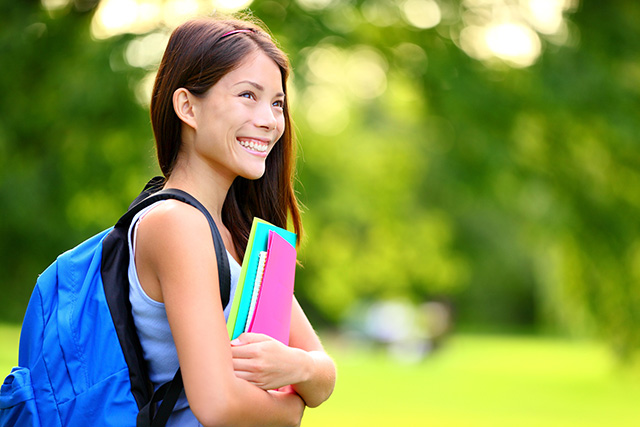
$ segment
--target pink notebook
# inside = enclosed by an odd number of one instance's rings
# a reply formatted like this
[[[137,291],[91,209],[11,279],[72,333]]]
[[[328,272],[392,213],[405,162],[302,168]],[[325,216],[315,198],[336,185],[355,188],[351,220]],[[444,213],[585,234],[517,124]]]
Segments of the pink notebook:
[[[268,245],[266,263],[254,314],[248,329],[249,332],[266,334],[288,345],[296,263],[296,249],[276,232],[270,231]]]

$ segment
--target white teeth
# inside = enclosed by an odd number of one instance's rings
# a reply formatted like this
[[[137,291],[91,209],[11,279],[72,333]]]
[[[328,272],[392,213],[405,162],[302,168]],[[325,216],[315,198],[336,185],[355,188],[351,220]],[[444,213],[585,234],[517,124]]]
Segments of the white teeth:
[[[255,151],[262,152],[266,152],[268,148],[268,144],[261,143],[252,141],[238,140],[239,144],[245,147]]]

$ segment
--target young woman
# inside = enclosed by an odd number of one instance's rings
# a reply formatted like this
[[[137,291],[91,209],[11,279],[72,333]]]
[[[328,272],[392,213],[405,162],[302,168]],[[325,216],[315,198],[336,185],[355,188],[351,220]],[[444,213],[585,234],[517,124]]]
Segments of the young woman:
[[[200,201],[212,215],[220,231],[227,250],[232,273],[232,299],[253,217],[257,216],[284,228],[290,223],[299,236],[302,230],[300,216],[292,184],[295,161],[295,150],[287,97],[288,60],[266,32],[254,23],[240,20],[199,19],[185,23],[173,32],[159,68],[152,95],[151,116],[160,167],[166,179],[164,187],[184,190]],[[225,322],[230,304],[222,311],[215,255],[207,220],[197,209],[178,201],[166,200],[155,204],[139,214],[132,226],[132,259],[129,272],[134,318],[153,382],[156,387],[172,378],[177,368],[181,366],[186,397],[179,399],[169,424],[214,426],[253,425],[299,425],[305,406],[315,407],[328,398],[335,384],[335,367],[295,298],[293,304],[289,347],[265,335],[246,333],[230,343]]]

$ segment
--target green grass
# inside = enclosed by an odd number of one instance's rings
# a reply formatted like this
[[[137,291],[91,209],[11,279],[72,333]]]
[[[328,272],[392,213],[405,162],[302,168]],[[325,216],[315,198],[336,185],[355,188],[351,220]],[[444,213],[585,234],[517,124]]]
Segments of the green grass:
[[[340,345],[331,346],[339,369],[337,386],[332,398],[319,408],[307,410],[303,426],[499,426],[640,426],[640,380],[617,368],[604,348],[593,343],[575,342],[538,338],[461,335],[454,337],[446,348],[418,364],[402,364],[382,354],[376,355]]]
[[[0,379],[4,380],[4,378],[10,371],[12,367],[17,365],[18,355],[18,346],[20,331],[20,326],[10,325],[0,323]]]
[[[640,379],[617,367],[603,346],[592,343],[543,338],[482,335],[457,335],[439,352],[417,364],[400,363],[381,352],[366,351],[337,340],[326,340],[329,350],[337,362],[339,372],[336,390],[330,400],[318,408],[306,410],[303,427],[325,426],[492,426],[581,426],[636,426],[640,417]],[[0,371],[4,376],[16,362],[19,328],[0,324]]]

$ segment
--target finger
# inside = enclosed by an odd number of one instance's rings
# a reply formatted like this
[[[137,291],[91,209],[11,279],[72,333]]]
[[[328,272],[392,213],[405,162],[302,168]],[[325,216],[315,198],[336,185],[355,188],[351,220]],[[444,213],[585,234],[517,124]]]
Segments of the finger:
[[[239,358],[248,359],[258,357],[258,352],[255,346],[251,345],[243,345],[239,346],[231,347],[232,358]]]
[[[233,359],[232,362],[233,367],[234,371],[241,371],[250,373],[254,373],[257,372],[255,365],[250,362],[250,359]]]
[[[254,333],[242,333],[239,337],[232,341],[232,345],[244,345],[252,343],[256,343],[266,341],[272,340],[272,338],[264,334]]]
[[[240,379],[244,380],[256,386],[260,387],[260,384],[254,380],[254,377],[249,373],[242,371],[234,371],[235,376]]]

